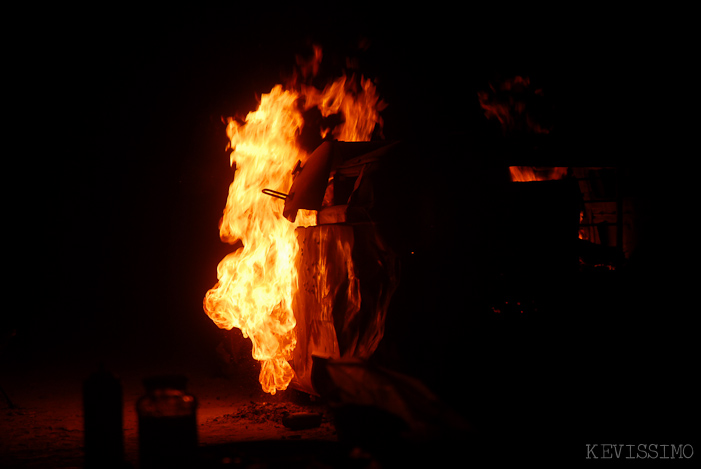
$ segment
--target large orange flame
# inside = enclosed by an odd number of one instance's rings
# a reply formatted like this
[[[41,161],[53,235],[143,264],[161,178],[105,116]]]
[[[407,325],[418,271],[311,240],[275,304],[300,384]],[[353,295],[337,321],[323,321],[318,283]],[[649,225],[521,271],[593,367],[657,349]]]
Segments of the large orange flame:
[[[292,303],[298,281],[294,261],[299,249],[294,232],[295,227],[313,225],[316,215],[312,212],[300,213],[293,224],[282,216],[284,201],[262,194],[264,188],[288,194],[293,180],[292,170],[298,161],[305,162],[308,156],[296,143],[304,122],[297,103],[304,103],[305,109],[316,105],[324,115],[343,113],[344,123],[334,129],[334,137],[348,141],[369,140],[376,123],[382,125],[378,113],[383,104],[377,97],[372,81],[361,78],[360,90],[353,90],[345,75],[321,91],[312,87],[302,87],[302,93],[277,85],[267,94],[262,95],[258,109],[248,114],[243,125],[230,118],[227,130],[232,151],[230,159],[235,171],[220,227],[221,240],[238,247],[220,262],[217,269],[218,282],[205,296],[204,309],[218,327],[225,329],[239,328],[253,343],[253,357],[261,362],[260,382],[264,391],[273,394],[278,390],[285,390],[295,374],[288,362],[296,343],[294,318]]]

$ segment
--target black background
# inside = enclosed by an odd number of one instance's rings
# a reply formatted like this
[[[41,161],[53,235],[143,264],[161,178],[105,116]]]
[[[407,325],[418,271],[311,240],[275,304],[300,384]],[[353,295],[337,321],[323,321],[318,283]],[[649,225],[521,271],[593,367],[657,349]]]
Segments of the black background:
[[[13,234],[5,248],[11,260],[4,321],[18,328],[17,345],[24,359],[75,353],[101,357],[204,353],[203,344],[217,345],[217,330],[201,309],[204,293],[216,283],[216,265],[230,248],[219,241],[217,227],[231,179],[223,117],[244,115],[256,107],[256,97],[291,75],[297,54],[310,55],[312,43],[323,46],[322,78],[338,76],[348,57],[358,58],[358,71],[376,80],[379,93],[388,106],[383,113],[386,139],[414,138],[443,139],[466,133],[500,137],[493,123],[487,122],[477,100],[477,92],[502,79],[518,75],[527,76],[548,95],[555,108],[556,138],[579,157],[630,165],[633,190],[647,208],[645,240],[650,275],[635,293],[641,303],[683,318],[687,277],[677,274],[684,242],[670,243],[667,222],[676,220],[680,198],[667,192],[681,159],[672,147],[682,119],[664,103],[682,79],[686,56],[676,55],[687,31],[680,27],[670,36],[667,18],[627,11],[504,9],[484,11],[455,4],[451,7],[321,7],[256,5],[208,7],[53,9],[7,16],[12,38],[6,43],[9,83],[5,91],[11,134],[6,148],[5,201],[14,221],[5,229]]]

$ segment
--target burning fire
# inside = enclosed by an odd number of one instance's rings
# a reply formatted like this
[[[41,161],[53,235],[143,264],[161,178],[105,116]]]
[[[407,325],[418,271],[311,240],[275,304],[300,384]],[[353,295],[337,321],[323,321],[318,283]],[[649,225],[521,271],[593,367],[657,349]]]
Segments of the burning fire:
[[[510,166],[511,180],[514,182],[527,182],[534,181],[557,180],[566,177],[568,172],[568,167],[542,167],[544,168],[525,166]]]
[[[249,113],[242,124],[229,118],[227,129],[231,149],[230,162],[235,171],[220,226],[220,239],[236,247],[219,264],[217,269],[218,283],[205,294],[204,310],[218,327],[225,329],[239,328],[245,337],[250,337],[253,345],[252,357],[261,362],[260,382],[264,391],[272,394],[287,387],[295,373],[288,362],[296,345],[295,324],[292,303],[298,282],[294,261],[299,249],[295,235],[295,227],[315,225],[315,212],[300,213],[293,224],[283,217],[284,201],[262,193],[264,188],[287,194],[293,182],[293,169],[299,160],[303,165],[309,155],[297,145],[297,139],[304,124],[301,111],[317,106],[324,116],[341,113],[344,122],[335,128],[322,130],[322,138],[329,130],[336,139],[348,141],[369,140],[376,124],[383,125],[379,113],[385,104],[378,99],[373,81],[343,76],[321,91],[311,86],[301,86],[300,92],[277,85],[267,94],[262,94],[258,110]],[[321,61],[320,49],[315,49],[315,61]]]

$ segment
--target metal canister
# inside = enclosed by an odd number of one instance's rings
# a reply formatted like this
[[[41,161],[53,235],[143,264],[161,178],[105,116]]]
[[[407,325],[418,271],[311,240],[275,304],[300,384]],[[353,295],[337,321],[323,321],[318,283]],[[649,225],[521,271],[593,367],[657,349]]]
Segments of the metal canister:
[[[196,414],[197,402],[194,396],[186,391],[186,377],[177,375],[151,377],[144,380],[146,394],[138,400],[136,406],[139,428],[139,464],[142,469],[153,468],[196,467],[198,440]]]

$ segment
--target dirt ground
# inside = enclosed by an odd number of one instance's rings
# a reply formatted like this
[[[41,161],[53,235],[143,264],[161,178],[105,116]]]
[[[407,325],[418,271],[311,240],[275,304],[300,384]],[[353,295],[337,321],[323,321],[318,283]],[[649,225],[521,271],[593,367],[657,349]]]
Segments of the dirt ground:
[[[210,360],[207,364],[195,359],[182,361],[153,359],[149,362],[131,360],[114,360],[110,369],[121,381],[123,391],[124,439],[126,461],[132,467],[138,467],[138,426],[135,406],[137,399],[144,394],[143,378],[157,374],[178,373],[188,378],[187,390],[196,397],[198,404],[197,418],[199,446],[214,467],[231,461],[225,446],[260,441],[290,442],[306,440],[317,442],[336,442],[336,432],[325,406],[306,394],[290,390],[271,395],[261,392],[254,370],[225,370]],[[5,364],[0,383],[14,407],[3,397],[0,403],[0,468],[82,468],[84,455],[82,392],[82,383],[97,367],[92,357],[47,357],[27,366],[27,361]],[[319,427],[295,431],[282,425],[282,416],[296,412],[313,412],[323,414]]]

